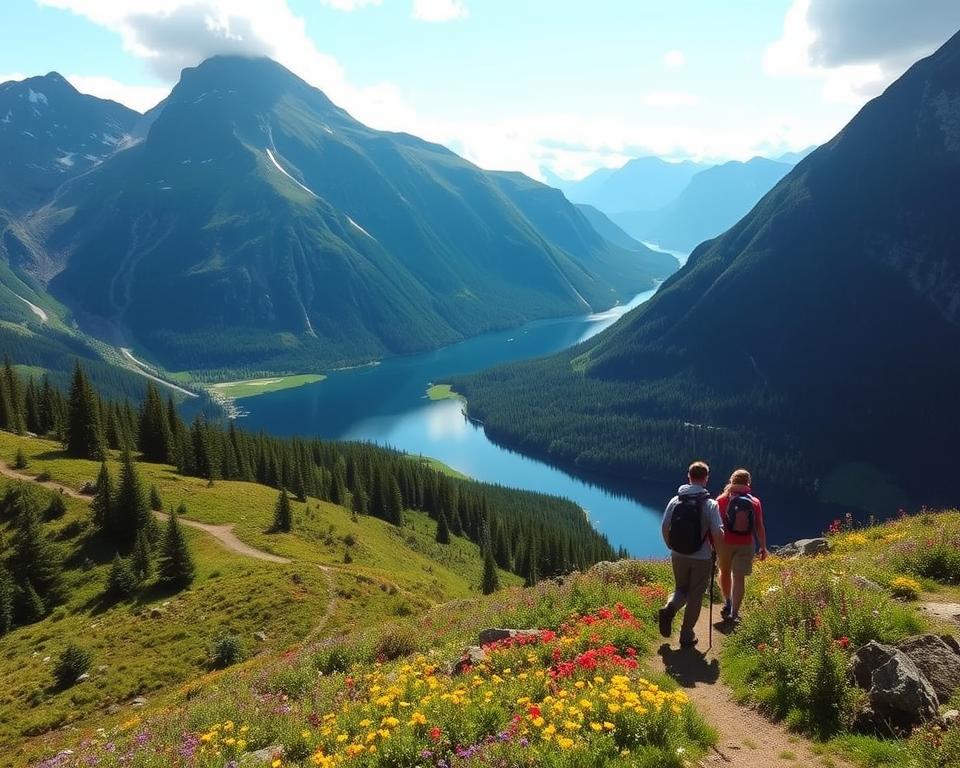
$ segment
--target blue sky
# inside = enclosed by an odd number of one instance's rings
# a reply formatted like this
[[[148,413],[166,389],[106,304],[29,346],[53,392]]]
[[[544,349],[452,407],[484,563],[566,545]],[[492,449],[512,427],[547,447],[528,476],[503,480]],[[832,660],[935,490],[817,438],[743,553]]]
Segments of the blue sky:
[[[84,91],[146,109],[169,92],[180,70],[218,52],[269,54],[318,87],[364,122],[383,129],[403,130],[444,143],[484,167],[518,169],[537,176],[546,168],[570,178],[644,154],[714,160],[744,159],[756,153],[772,156],[829,139],[860,107],[914,61],[938,47],[960,26],[960,3],[945,0],[633,0],[302,0],[5,0],[0,41],[0,80],[57,70]]]

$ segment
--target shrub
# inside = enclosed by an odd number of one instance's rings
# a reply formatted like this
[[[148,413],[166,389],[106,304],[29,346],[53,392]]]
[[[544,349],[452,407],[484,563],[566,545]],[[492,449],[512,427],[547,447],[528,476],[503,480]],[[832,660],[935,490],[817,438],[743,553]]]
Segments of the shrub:
[[[128,559],[122,557],[117,553],[112,563],[107,582],[107,591],[110,596],[121,599],[132,594],[137,589],[138,579],[132,568]]]
[[[242,661],[245,655],[244,649],[241,641],[239,637],[235,635],[227,633],[223,633],[216,638],[212,644],[210,653],[211,659],[211,665],[215,668],[222,669]]]
[[[909,577],[900,576],[893,579],[890,583],[889,587],[892,594],[896,597],[907,600],[916,600],[921,590],[921,586],[919,582]]]
[[[25,469],[30,465],[22,448],[23,447],[18,447],[15,456],[13,464],[13,468],[19,470]]]
[[[49,521],[59,519],[63,517],[67,510],[65,502],[62,494],[56,493],[51,496],[50,501],[43,514],[44,519]]]
[[[82,674],[88,670],[90,665],[90,657],[89,652],[72,643],[63,650],[58,658],[54,668],[54,678],[58,687],[66,688],[76,683]]]
[[[955,511],[936,515],[924,515],[933,521],[923,527],[934,532],[923,535],[915,535],[896,542],[891,551],[890,557],[891,565],[899,572],[947,583],[960,584],[960,516]]]
[[[403,624],[398,624],[386,628],[381,635],[376,645],[376,657],[387,660],[391,660],[410,655],[420,650],[421,644],[420,636],[414,627]]]

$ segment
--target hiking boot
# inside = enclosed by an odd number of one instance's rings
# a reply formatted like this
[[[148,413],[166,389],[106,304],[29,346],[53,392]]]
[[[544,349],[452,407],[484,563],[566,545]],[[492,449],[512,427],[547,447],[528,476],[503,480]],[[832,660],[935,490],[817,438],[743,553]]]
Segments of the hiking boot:
[[[680,642],[680,646],[683,648],[690,648],[695,647],[698,643],[698,639],[695,635],[694,637],[686,639],[682,639]]]
[[[725,621],[730,621],[732,614],[732,604],[730,598],[727,598],[723,607],[721,608],[720,613],[721,618]]]
[[[669,606],[659,609],[658,614],[658,625],[661,636],[668,639],[672,633],[672,623],[674,616],[673,610]]]
[[[742,623],[742,619],[739,614],[735,614],[730,616],[729,622],[732,626],[733,629],[737,629]]]

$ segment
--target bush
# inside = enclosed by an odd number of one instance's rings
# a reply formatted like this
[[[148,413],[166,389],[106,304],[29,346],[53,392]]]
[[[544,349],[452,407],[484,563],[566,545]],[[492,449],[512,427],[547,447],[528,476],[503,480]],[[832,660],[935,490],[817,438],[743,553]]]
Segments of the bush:
[[[25,469],[30,465],[22,448],[23,447],[18,447],[15,456],[13,464],[13,468],[19,470]]]
[[[57,493],[52,495],[49,503],[43,514],[45,520],[51,521],[62,518],[65,514],[67,510],[65,502],[62,494]]]
[[[405,625],[395,625],[385,628],[376,645],[376,656],[389,661],[415,653],[421,649],[421,639],[415,627]]]
[[[907,600],[916,600],[919,596],[921,589],[920,583],[913,579],[908,577],[901,576],[893,579],[890,583],[889,587],[892,594],[896,597]]]
[[[67,688],[76,683],[82,674],[88,670],[90,665],[90,656],[88,652],[71,642],[61,653],[54,667],[54,676],[56,684],[59,688]]]
[[[110,596],[119,599],[130,596],[137,589],[138,579],[132,568],[128,559],[122,557],[117,553],[112,563],[107,582],[107,591]]]
[[[896,543],[891,552],[891,563],[897,571],[945,583],[960,584],[960,516],[955,512],[936,515],[925,515],[933,520],[924,527],[934,533],[906,538]]]
[[[227,633],[223,633],[216,638],[211,647],[211,665],[215,668],[221,669],[235,664],[243,660],[245,653],[242,643],[239,637],[235,635]]]

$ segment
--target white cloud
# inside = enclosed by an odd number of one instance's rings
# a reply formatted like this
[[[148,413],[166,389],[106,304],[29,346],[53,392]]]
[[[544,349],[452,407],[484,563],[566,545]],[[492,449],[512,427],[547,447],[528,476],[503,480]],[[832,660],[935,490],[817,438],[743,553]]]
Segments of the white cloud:
[[[307,34],[303,19],[292,12],[285,0],[127,0],[121,4],[97,0],[38,0],[41,4],[71,11],[119,34],[125,50],[145,62],[150,70],[163,81],[172,85],[184,67],[194,66],[204,59],[217,54],[261,55],[271,57],[313,85],[320,88],[335,102],[365,122],[379,128],[397,128],[411,120],[412,110],[395,86],[385,82],[361,88],[350,83],[342,67],[335,58],[320,51]],[[334,0],[343,4],[351,0]]]
[[[858,106],[879,93],[916,60],[932,52],[960,26],[960,4],[952,0],[927,0],[921,4],[898,0],[794,0],[787,12],[781,37],[768,47],[764,56],[764,70],[772,76],[818,79],[822,82],[822,95],[825,102],[839,102]]]
[[[468,16],[468,9],[462,0],[414,0],[412,14],[413,18],[423,21],[432,22],[445,22]]]
[[[351,12],[369,6],[379,6],[382,0],[320,0],[321,4],[336,10],[347,12]]]
[[[126,84],[109,77],[69,74],[65,77],[78,91],[101,98],[116,101],[140,112],[145,112],[161,101],[169,94],[171,88],[162,86],[147,86]]]
[[[641,97],[641,101],[646,105],[652,107],[666,108],[696,106],[699,102],[699,97],[695,94],[684,91],[652,91],[645,94]]]
[[[0,83],[4,83],[10,81],[19,81],[27,78],[28,76],[21,72],[13,72],[11,73],[0,73]]]
[[[686,62],[685,56],[683,52],[679,50],[669,50],[663,56],[663,63],[666,68],[671,69],[675,69],[683,67]]]

